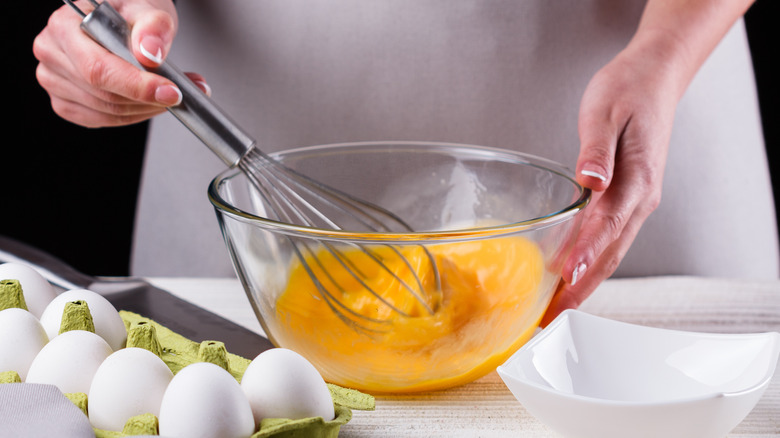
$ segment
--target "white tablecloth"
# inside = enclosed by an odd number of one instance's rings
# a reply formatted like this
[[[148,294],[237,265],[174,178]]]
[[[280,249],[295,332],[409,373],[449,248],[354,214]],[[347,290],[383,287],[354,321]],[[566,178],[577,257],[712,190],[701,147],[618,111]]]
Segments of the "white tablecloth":
[[[643,279],[615,279],[605,282],[580,309],[593,314],[631,323],[690,331],[732,333],[780,331],[780,281],[762,282],[684,277],[658,277]],[[341,429],[340,437],[549,437],[557,435],[526,412],[506,388],[495,372],[477,381],[451,390],[408,396],[377,396],[377,409],[370,412],[354,411],[354,418]],[[153,278],[153,283],[175,294],[260,333],[261,329],[237,280],[229,279],[195,279]],[[729,436],[734,437],[757,437],[780,436],[780,373],[777,373],[762,399],[749,415]]]

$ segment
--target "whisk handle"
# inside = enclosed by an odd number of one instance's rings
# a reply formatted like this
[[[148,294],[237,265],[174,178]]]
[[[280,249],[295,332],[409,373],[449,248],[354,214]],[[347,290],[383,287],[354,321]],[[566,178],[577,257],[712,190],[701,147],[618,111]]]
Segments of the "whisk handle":
[[[253,148],[255,141],[242,129],[183,73],[174,65],[167,61],[155,68],[145,67],[137,61],[130,48],[130,28],[125,19],[107,2],[103,1],[89,14],[82,21],[80,28],[108,50],[140,68],[160,75],[174,82],[182,92],[182,103],[167,109],[230,167],[235,166],[248,151]]]

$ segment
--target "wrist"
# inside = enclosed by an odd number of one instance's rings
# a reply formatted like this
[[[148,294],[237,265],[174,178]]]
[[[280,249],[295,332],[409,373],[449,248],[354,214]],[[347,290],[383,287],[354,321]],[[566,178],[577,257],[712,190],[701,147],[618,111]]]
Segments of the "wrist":
[[[687,43],[675,34],[653,29],[649,29],[637,33],[628,45],[617,57],[647,72],[652,71],[656,81],[662,82],[666,90],[673,94],[677,100],[681,98],[690,82],[703,61],[698,59]]]
[[[673,79],[676,91],[680,97],[698,70],[726,33],[750,6],[754,0],[690,0],[682,1],[648,0],[636,33],[626,49],[626,53],[636,56],[646,56],[654,69],[661,73],[669,73]]]

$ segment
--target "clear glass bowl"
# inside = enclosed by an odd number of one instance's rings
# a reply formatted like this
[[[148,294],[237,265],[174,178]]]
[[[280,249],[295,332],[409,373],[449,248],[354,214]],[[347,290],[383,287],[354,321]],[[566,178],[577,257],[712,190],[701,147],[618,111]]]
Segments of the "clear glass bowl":
[[[577,184],[571,171],[549,160],[510,151],[467,145],[412,142],[373,142],[317,146],[281,152],[273,156],[289,167],[326,184],[386,208],[411,225],[415,233],[388,233],[337,231],[282,223],[266,214],[270,207],[241,171],[232,168],[215,177],[207,192],[216,212],[232,261],[261,325],[273,344],[297,351],[311,361],[329,382],[374,393],[405,392],[442,389],[466,383],[494,370],[531,337],[545,311],[559,281],[561,266],[579,228],[581,213],[590,198],[590,191]],[[353,326],[340,318],[304,271],[298,253],[325,246],[350,254],[347,258],[368,276],[367,283],[408,315],[400,315],[355,284],[338,293],[338,302],[361,314],[383,321]],[[395,271],[398,267],[397,256],[387,254],[387,244],[399,250],[418,270],[432,314],[354,251],[357,244],[377,251]],[[435,257],[442,288],[437,289],[426,264],[426,251]],[[334,277],[344,269],[320,252],[317,258]],[[309,258],[307,266],[319,266]]]

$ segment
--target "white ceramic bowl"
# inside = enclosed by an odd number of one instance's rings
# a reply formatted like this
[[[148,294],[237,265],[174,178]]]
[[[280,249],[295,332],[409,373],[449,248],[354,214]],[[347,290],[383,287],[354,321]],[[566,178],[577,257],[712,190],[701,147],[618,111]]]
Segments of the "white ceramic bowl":
[[[533,416],[566,437],[723,437],[744,419],[761,397],[773,376],[780,352],[780,333],[738,334],[711,334],[677,331],[639,326],[602,318],[574,310],[567,310],[519,350],[496,371],[514,395]]]

